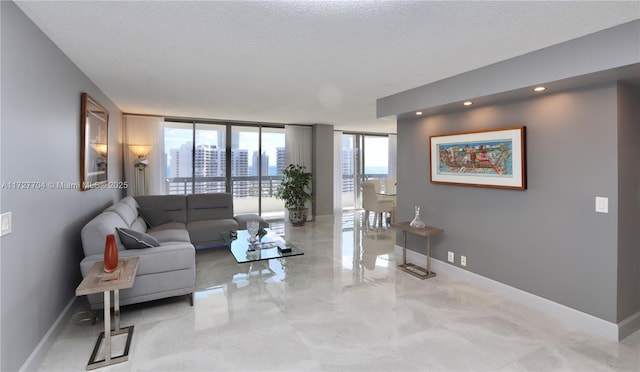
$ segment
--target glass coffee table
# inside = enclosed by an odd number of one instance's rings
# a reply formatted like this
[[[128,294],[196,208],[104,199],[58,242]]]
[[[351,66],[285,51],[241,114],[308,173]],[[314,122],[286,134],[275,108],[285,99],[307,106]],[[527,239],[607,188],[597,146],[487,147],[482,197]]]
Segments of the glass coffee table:
[[[225,243],[230,249],[237,263],[243,263],[259,261],[302,255],[305,253],[292,244],[284,240],[279,236],[266,229],[267,233],[254,243],[249,243],[249,234],[247,230],[238,230],[236,238],[232,238],[230,232],[222,232],[221,235]]]

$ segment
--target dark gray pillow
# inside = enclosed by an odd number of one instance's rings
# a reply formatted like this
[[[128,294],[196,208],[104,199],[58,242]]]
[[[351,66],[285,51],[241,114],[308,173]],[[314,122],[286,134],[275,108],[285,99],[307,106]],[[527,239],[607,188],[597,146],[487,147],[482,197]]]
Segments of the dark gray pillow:
[[[173,220],[169,214],[165,210],[158,207],[153,207],[149,208],[138,208],[139,215],[143,218],[149,227],[155,227],[166,223],[173,222]]]
[[[133,230],[121,228],[116,228],[122,243],[126,249],[137,249],[157,247],[161,245],[158,240],[148,234]]]

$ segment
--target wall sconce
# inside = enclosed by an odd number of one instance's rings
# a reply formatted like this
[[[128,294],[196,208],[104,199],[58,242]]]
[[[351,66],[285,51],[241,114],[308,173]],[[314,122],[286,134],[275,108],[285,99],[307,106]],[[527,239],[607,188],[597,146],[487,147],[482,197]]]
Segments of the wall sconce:
[[[153,146],[151,145],[129,145],[129,148],[137,157],[134,163],[134,165],[137,170],[135,177],[135,195],[148,195],[148,184],[146,172],[146,168],[149,162],[146,156],[151,150]]]
[[[107,155],[108,145],[105,143],[94,143],[90,145],[99,155],[104,157],[105,156]]]
[[[107,161],[108,145],[105,143],[92,143],[91,148],[99,155],[96,159],[96,165],[100,171],[106,169]]]

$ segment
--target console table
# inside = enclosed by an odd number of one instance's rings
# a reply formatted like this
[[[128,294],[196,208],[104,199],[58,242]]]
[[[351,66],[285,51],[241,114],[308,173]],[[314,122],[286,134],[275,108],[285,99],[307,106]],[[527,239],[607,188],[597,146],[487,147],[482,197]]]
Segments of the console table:
[[[118,266],[113,273],[105,273],[103,269],[104,265],[102,261],[95,263],[91,270],[76,289],[76,296],[93,294],[103,292],[104,294],[104,331],[99,334],[98,339],[88,363],[86,369],[90,370],[122,362],[127,361],[134,327],[133,325],[124,328],[120,328],[120,319],[119,290],[129,288],[133,286],[138,265],[139,257],[135,257],[119,260]],[[121,356],[112,357],[111,352],[111,336],[119,335],[127,333],[127,338],[124,352]],[[110,297],[110,291],[114,291],[114,330],[111,330]],[[105,358],[102,360],[96,360],[97,354],[100,348],[100,343],[104,339]]]
[[[421,279],[425,279],[435,277],[436,273],[431,270],[431,261],[430,254],[431,236],[441,234],[445,231],[439,228],[428,226],[421,228],[411,227],[409,221],[397,223],[391,223],[391,227],[397,228],[403,230],[403,264],[398,265],[398,269],[408,273]],[[406,253],[407,239],[407,232],[426,237],[427,241],[427,267],[425,268],[419,266],[411,263],[407,263]]]

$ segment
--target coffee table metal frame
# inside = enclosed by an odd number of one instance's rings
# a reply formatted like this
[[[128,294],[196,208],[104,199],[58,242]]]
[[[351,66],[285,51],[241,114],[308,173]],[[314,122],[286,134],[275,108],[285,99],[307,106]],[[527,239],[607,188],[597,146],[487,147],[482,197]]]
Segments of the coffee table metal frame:
[[[122,328],[120,326],[120,315],[119,290],[133,287],[134,283],[139,261],[139,257],[120,259],[118,266],[115,272],[111,274],[107,274],[103,270],[104,265],[103,261],[95,263],[91,270],[76,289],[76,296],[92,294],[103,292],[104,296],[104,331],[100,333],[86,368],[87,370],[91,370],[123,362],[128,360],[129,353],[134,327],[133,325]],[[127,334],[127,338],[123,354],[115,357],[111,357],[111,337],[119,334]],[[110,291],[114,291],[114,330],[111,330],[110,301]],[[103,339],[104,339],[105,358],[101,360],[96,360],[99,349]]]

